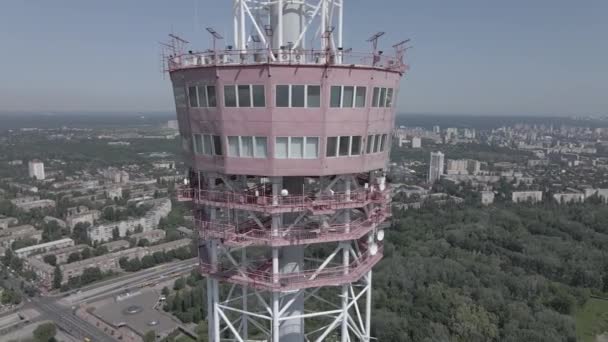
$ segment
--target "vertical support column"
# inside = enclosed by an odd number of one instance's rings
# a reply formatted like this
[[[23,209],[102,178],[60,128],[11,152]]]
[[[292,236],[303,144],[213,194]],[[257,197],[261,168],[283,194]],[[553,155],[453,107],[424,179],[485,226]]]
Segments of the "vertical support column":
[[[280,292],[274,290],[272,293],[272,342],[279,342],[280,336],[280,320],[279,322],[280,314]],[[279,248],[273,246],[272,251],[272,280],[273,284],[279,284],[279,279],[280,266],[279,261]],[[282,177],[272,177],[272,201],[273,206],[279,205],[283,181]],[[281,222],[281,214],[273,214],[272,217],[271,227],[272,231],[272,236],[279,236],[279,229]],[[281,8],[280,13],[282,17],[282,1],[278,1]]]
[[[280,320],[279,322],[280,314],[279,299],[280,293],[277,291],[273,291],[272,294],[272,342],[279,342],[280,336]],[[279,261],[278,259],[279,251],[277,247],[273,247],[272,252],[272,267],[273,283],[278,285],[279,279]]]
[[[348,314],[349,292],[349,284],[344,284],[342,287],[342,310],[341,335],[341,342],[349,342],[348,329]],[[349,272],[350,256],[350,241],[342,241],[343,263],[344,273],[346,276]],[[351,189],[351,178],[345,175],[343,178],[345,194],[347,201],[350,201]],[[350,209],[344,209],[343,223],[345,226],[345,232],[347,235],[350,231]]]
[[[322,38],[321,41],[321,49],[323,52],[327,48],[326,43],[327,43],[325,35],[326,35],[327,27],[327,0],[320,0],[322,1],[321,10],[321,26],[320,33]]]
[[[368,287],[366,295],[366,300],[365,321],[365,342],[369,342],[371,338],[371,314],[372,292],[372,271],[370,270],[367,275],[366,279],[367,287]]]
[[[241,53],[244,53],[246,48],[246,44],[247,38],[246,39],[245,10],[245,0],[240,0],[240,9],[239,7],[240,15],[240,45],[237,45],[241,51]]]
[[[248,312],[248,289],[247,285],[242,285],[242,308],[243,312],[241,320],[242,327],[241,336],[243,340],[248,341],[248,315],[245,313]],[[241,263],[242,267],[246,269],[248,262],[247,257],[246,248],[241,249]]]
[[[342,64],[343,60],[343,18],[344,4],[344,0],[340,0],[339,8],[338,13],[338,48],[341,48],[338,51],[339,54],[338,61],[339,64]]]
[[[275,49],[280,49],[283,44],[283,4],[284,6],[283,0],[278,0],[278,16],[277,20],[278,34],[278,46],[275,47]]]
[[[238,47],[240,43],[239,36],[240,35],[239,30],[239,24],[240,20],[239,15],[239,7],[242,0],[234,0],[233,3],[233,28],[234,42],[234,46]]]
[[[220,324],[217,304],[219,303],[218,282],[210,277],[207,277],[207,283],[208,321],[208,333],[210,342],[220,342]],[[208,259],[212,270],[216,269],[217,265],[217,241],[213,240],[204,241],[207,245]],[[207,188],[212,191],[215,187],[216,174],[208,173],[204,178],[207,182]],[[209,220],[212,222],[216,219],[216,211],[214,207],[205,206],[204,209]]]

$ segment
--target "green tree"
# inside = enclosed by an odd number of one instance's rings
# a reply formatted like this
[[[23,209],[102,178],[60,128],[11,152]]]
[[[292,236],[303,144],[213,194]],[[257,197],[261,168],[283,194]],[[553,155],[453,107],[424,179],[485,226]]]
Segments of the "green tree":
[[[39,342],[46,342],[54,340],[54,336],[56,335],[56,328],[54,324],[52,323],[44,323],[37,326],[33,333],[35,340]]]
[[[143,339],[144,341],[145,342],[155,342],[156,340],[156,334],[153,330],[149,330],[151,331],[146,332]]]
[[[67,261],[67,263],[71,263],[73,262],[80,261],[81,259],[81,254],[77,252],[72,252],[74,253],[69,254]]]
[[[119,239],[120,239],[120,232],[118,227],[114,227],[112,231],[112,239],[115,241]]]
[[[48,254],[50,255],[45,255],[43,259],[46,263],[52,266],[56,266],[57,257],[53,254]]]
[[[174,283],[173,289],[176,291],[178,291],[184,289],[186,284],[185,280],[183,277],[179,277],[181,278],[176,279]]]
[[[54,271],[53,284],[53,288],[56,289],[60,289],[62,284],[63,276],[62,272],[59,266],[60,265],[56,265]]]

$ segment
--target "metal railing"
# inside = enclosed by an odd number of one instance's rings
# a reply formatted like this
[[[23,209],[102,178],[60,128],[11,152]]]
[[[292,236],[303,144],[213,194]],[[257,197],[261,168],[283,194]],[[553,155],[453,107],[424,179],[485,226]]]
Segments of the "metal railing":
[[[246,50],[209,50],[202,52],[195,52],[168,57],[166,63],[168,71],[198,67],[225,65],[253,65],[257,64],[308,65],[342,65],[349,66],[370,67],[404,72],[409,68],[400,57],[369,53],[363,53],[348,51],[340,51],[336,52],[317,50],[279,50],[257,49],[250,49]]]
[[[178,198],[194,200],[198,203],[230,208],[256,211],[268,213],[291,212],[309,210],[315,212],[327,210],[334,210],[346,208],[354,208],[363,206],[369,203],[388,203],[390,200],[390,192],[387,188],[383,191],[368,189],[361,189],[353,191],[349,193],[339,193],[315,195],[280,196],[252,195],[244,193],[227,191],[207,190],[190,190],[184,189],[178,192]]]
[[[259,289],[272,290],[286,290],[343,284],[357,281],[377,263],[383,257],[383,247],[380,245],[376,254],[372,255],[368,250],[357,259],[352,261],[347,267],[341,266],[336,266],[319,269],[318,268],[294,272],[273,274],[273,272],[268,270],[268,265],[272,265],[271,260],[266,260],[259,266],[252,265],[246,268],[228,267],[219,264],[215,266],[209,264],[201,263],[199,267],[202,274],[225,280],[230,283],[245,285]]]
[[[381,209],[375,212],[368,218],[361,218],[354,220],[348,224],[334,224],[326,226],[318,225],[305,227],[305,226],[282,227],[273,232],[270,227],[249,226],[243,227],[228,223],[215,222],[196,219],[195,224],[199,229],[199,235],[203,240],[212,239],[222,239],[224,244],[235,246],[264,245],[277,247],[282,246],[352,240],[358,239],[372,230],[380,223],[384,222],[386,218],[390,217],[390,209],[386,208],[377,208]]]

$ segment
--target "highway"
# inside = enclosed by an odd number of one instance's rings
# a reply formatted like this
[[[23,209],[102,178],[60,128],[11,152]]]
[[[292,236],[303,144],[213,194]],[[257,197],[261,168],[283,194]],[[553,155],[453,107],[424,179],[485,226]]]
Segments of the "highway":
[[[113,296],[128,289],[140,287],[155,283],[159,281],[178,277],[189,273],[197,264],[197,258],[161,265],[148,269],[114,278],[87,286],[67,297],[61,295],[42,297],[34,297],[25,302],[21,310],[31,308],[40,312],[40,316],[34,321],[52,320],[61,329],[70,335],[81,340],[87,337],[96,342],[109,342],[117,340],[107,335],[91,324],[75,315],[72,307],[80,304]],[[13,288],[19,290],[21,279],[14,277],[10,277],[4,281],[11,284]],[[23,294],[23,298],[27,298],[27,295]]]

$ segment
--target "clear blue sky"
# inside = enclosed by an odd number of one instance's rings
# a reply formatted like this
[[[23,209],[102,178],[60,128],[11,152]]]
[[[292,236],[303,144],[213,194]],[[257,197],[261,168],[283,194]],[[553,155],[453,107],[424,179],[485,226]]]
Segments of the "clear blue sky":
[[[399,102],[400,112],[499,114],[608,114],[608,0],[512,0],[508,1],[476,0],[345,0],[346,44],[358,50],[368,47],[364,41],[371,33],[382,30],[388,33],[382,41],[386,49],[403,38],[411,38],[414,46],[409,55],[411,70],[403,82]],[[230,36],[230,0],[2,0],[0,6],[0,111],[24,110],[29,111],[174,111],[169,81],[161,75],[158,43],[172,30],[204,48],[210,42],[203,27],[212,26]]]

